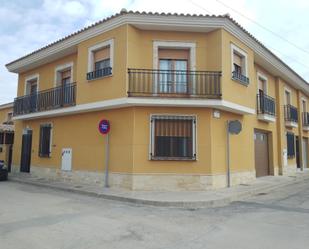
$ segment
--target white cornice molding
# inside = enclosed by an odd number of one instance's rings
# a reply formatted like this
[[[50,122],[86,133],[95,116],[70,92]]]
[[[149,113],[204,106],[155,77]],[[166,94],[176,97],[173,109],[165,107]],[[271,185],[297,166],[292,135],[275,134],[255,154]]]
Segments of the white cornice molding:
[[[7,65],[8,71],[17,73],[23,71],[32,64],[35,65],[48,62],[47,58],[54,58],[60,56],[71,49],[73,52],[77,49],[77,45],[81,42],[96,36],[102,33],[118,27],[125,24],[130,24],[151,29],[173,30],[199,32],[208,31],[211,29],[223,28],[237,38],[254,51],[254,53],[262,58],[265,64],[267,64],[272,67],[277,74],[290,84],[309,95],[309,84],[277,57],[273,55],[270,51],[266,49],[258,42],[246,32],[237,25],[231,19],[220,17],[194,17],[180,16],[145,15],[130,13],[128,13],[111,19],[95,26],[44,49],[11,64]]]
[[[128,97],[126,98],[121,98],[90,103],[77,105],[76,106],[34,113],[17,116],[14,117],[13,120],[28,120],[32,119],[50,117],[70,115],[81,113],[91,112],[103,110],[122,108],[129,107],[137,106],[166,107],[195,107],[214,108],[234,113],[243,115],[248,114],[256,114],[255,110],[238,104],[223,100],[203,99],[177,99],[169,98],[171,99],[153,98],[140,98]]]
[[[0,110],[9,108],[13,108],[14,103],[12,101],[11,103],[1,104],[0,106]]]

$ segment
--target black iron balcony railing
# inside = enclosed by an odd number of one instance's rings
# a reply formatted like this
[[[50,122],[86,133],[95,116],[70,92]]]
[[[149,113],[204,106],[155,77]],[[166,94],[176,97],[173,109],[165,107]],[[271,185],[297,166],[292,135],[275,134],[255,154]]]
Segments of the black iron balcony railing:
[[[273,116],[277,115],[276,114],[276,108],[275,99],[265,94],[257,94],[257,113],[260,114],[267,114]]]
[[[107,67],[105,68],[96,70],[92,72],[88,72],[87,75],[87,80],[91,80],[107,76],[112,74],[112,69],[111,67]]]
[[[239,81],[244,84],[247,85],[249,84],[249,78],[244,75],[243,75],[240,73],[236,71],[233,71],[232,74],[232,79]]]
[[[15,98],[14,103],[14,116],[32,113],[60,108],[68,106],[72,106],[76,104],[76,83],[71,83],[65,85],[41,91],[36,93]]]
[[[307,112],[303,112],[302,115],[302,123],[304,127],[309,127],[309,113]]]
[[[137,97],[140,96],[156,96],[179,97],[221,98],[221,72],[199,71],[173,70],[163,70],[141,69],[128,69],[129,79],[129,86],[128,95]]]
[[[285,105],[284,108],[285,117],[285,121],[288,121],[297,123],[298,121],[298,113],[297,108],[289,104],[287,105]]]

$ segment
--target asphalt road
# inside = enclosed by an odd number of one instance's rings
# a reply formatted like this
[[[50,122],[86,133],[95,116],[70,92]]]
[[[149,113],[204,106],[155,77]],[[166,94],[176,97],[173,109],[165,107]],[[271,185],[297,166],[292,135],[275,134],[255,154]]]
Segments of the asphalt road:
[[[183,209],[140,206],[90,197],[10,182],[0,182],[0,249],[76,249],[147,248],[161,248],[170,249],[195,248],[264,249],[268,248],[293,249],[309,247],[309,182],[305,182],[284,188],[267,195],[258,195],[244,201],[236,202],[224,207],[200,209]]]

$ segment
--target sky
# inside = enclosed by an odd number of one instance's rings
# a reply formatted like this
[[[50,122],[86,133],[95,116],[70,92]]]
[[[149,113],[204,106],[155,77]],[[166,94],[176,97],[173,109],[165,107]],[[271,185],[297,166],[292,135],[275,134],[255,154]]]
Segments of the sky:
[[[0,0],[0,104],[13,101],[17,91],[17,75],[8,71],[4,65],[41,47],[61,38],[110,15],[120,12],[123,7],[129,10],[198,14],[228,14],[232,17],[300,75],[309,82],[309,0],[303,0],[187,0],[61,0]]]

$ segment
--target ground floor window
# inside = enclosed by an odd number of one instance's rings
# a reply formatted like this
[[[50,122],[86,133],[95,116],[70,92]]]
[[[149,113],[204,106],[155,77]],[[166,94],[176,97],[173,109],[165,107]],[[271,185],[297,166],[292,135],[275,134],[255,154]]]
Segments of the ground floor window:
[[[50,157],[51,149],[51,131],[52,127],[51,124],[44,124],[40,126],[40,133],[39,150],[39,156],[42,157]]]
[[[196,158],[195,145],[196,121],[195,116],[184,116],[156,115],[152,115],[151,120],[151,159],[164,160],[193,160]]]
[[[290,158],[294,158],[295,156],[295,143],[294,134],[289,132],[286,134],[287,138],[287,157]]]

